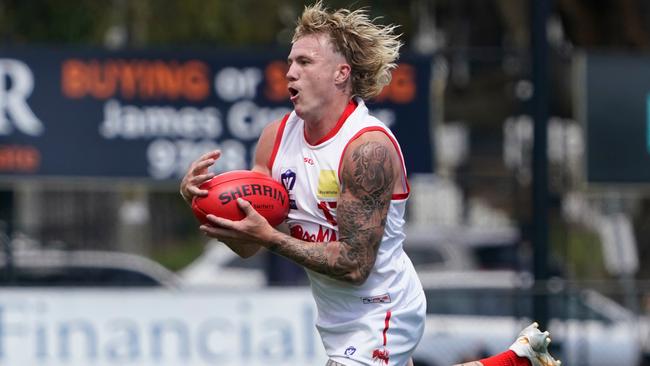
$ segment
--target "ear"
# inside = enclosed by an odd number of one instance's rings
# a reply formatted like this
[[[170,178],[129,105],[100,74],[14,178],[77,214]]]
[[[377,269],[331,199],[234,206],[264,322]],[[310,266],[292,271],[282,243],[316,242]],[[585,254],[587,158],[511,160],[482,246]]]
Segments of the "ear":
[[[349,64],[345,63],[341,64],[338,64],[335,76],[335,82],[338,84],[342,84],[348,81],[350,77],[351,72],[351,68]]]

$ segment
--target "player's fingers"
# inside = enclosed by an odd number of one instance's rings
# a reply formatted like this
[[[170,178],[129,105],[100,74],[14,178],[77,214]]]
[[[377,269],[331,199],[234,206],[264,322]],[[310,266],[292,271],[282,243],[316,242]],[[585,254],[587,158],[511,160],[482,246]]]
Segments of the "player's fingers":
[[[199,196],[203,197],[208,195],[208,190],[202,190],[195,186],[189,186],[187,189],[191,196]]]
[[[208,172],[208,173],[197,175],[191,178],[190,181],[193,185],[199,186],[203,183],[211,179],[216,175],[212,172]]]
[[[219,150],[213,150],[204,154],[196,160],[198,161],[205,160],[211,158],[215,160],[219,158],[221,155],[221,151]]]
[[[203,233],[211,237],[218,238],[216,239],[225,238],[231,238],[233,233],[229,230],[224,229],[217,227],[209,225],[201,225],[199,228]]]
[[[206,159],[208,160],[204,160],[197,162],[192,166],[191,171],[194,174],[202,174],[204,171],[215,163],[215,159]]]
[[[209,213],[206,217],[209,222],[221,228],[230,229],[234,229],[235,223],[234,221],[223,218],[210,214]]]
[[[240,209],[248,216],[253,213],[255,212],[255,211],[251,204],[247,201],[241,198],[237,198],[237,203]]]

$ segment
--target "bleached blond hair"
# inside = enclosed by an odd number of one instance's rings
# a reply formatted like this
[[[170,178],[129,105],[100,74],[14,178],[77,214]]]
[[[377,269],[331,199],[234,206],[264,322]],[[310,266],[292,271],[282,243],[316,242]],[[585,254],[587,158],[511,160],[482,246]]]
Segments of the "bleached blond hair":
[[[391,70],[395,68],[402,42],[398,39],[400,34],[395,34],[396,25],[383,25],[375,24],[369,17],[366,9],[360,9],[352,11],[345,9],[330,11],[324,7],[321,0],[306,8],[298,20],[292,40],[293,44],[303,36],[317,34],[329,34],[334,51],[343,55],[351,67],[352,94],[367,99],[377,96],[385,86],[391,82]]]

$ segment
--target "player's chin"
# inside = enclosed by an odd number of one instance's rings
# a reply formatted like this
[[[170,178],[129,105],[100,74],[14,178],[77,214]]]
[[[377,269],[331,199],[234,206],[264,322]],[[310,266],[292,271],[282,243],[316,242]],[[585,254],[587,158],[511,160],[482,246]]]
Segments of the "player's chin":
[[[297,116],[302,119],[305,119],[305,115],[306,116],[304,108],[303,109],[301,105],[294,104],[294,110]]]

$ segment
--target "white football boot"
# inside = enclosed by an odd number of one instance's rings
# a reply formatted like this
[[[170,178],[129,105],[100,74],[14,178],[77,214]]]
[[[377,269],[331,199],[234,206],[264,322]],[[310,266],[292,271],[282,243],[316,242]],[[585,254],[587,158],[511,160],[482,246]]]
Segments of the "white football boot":
[[[539,325],[536,321],[521,331],[517,339],[509,348],[520,357],[524,357],[530,360],[532,366],[561,366],[561,361],[556,361],[548,352],[547,348],[551,341],[550,335],[548,331],[542,332],[538,329]]]

